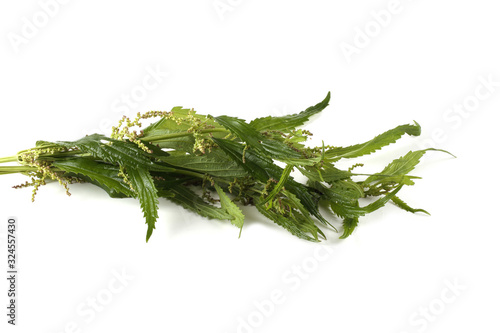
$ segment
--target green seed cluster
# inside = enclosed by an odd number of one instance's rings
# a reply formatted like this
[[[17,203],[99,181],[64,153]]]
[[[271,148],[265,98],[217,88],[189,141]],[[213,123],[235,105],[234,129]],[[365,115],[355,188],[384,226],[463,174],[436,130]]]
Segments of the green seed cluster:
[[[31,201],[34,202],[40,186],[46,185],[46,179],[56,180],[64,187],[68,196],[72,195],[69,191],[68,184],[74,182],[76,178],[64,177],[62,176],[62,172],[56,172],[51,169],[51,161],[43,160],[39,159],[41,155],[52,155],[69,150],[67,149],[59,147],[55,148],[37,148],[37,147],[18,153],[18,161],[23,165],[34,167],[38,170],[30,173],[31,182],[26,182],[20,185],[14,186],[14,188],[21,188],[31,186],[33,186]]]

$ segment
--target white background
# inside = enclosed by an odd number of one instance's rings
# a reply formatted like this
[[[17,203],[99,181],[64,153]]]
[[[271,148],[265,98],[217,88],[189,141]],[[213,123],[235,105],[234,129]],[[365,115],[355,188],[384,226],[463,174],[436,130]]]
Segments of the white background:
[[[131,199],[115,200],[90,185],[73,185],[70,198],[57,183],[42,187],[35,203],[30,202],[31,190],[13,190],[11,186],[26,181],[22,176],[2,176],[0,182],[2,271],[6,271],[5,233],[7,216],[18,216],[19,260],[18,327],[6,325],[7,280],[0,282],[1,332],[348,332],[497,332],[500,295],[498,261],[500,229],[496,198],[499,183],[496,174],[500,89],[499,9],[494,1],[281,1],[71,1],[54,8],[54,0],[2,2],[0,6],[0,156],[9,156],[34,145],[36,140],[72,140],[95,131],[106,133],[122,115],[151,110],[167,110],[176,105],[195,108],[199,113],[224,114],[246,118],[294,113],[322,100],[328,91],[332,92],[331,105],[308,125],[317,143],[345,145],[363,142],[392,127],[417,120],[424,130],[420,138],[406,138],[376,154],[359,160],[366,162],[365,172],[378,171],[393,158],[430,144],[453,152],[458,159],[439,153],[428,153],[413,174],[424,177],[413,187],[403,189],[400,196],[413,206],[426,208],[433,216],[407,213],[391,205],[363,219],[351,238],[340,241],[335,231],[327,231],[328,241],[316,245],[297,239],[246,207],[247,220],[240,240],[237,229],[227,223],[206,220],[162,200],[157,227],[149,243],[145,243],[146,229],[138,203]],[[125,106],[121,98],[136,93],[132,106]],[[126,274],[126,282],[116,281],[115,274]],[[151,71],[160,72],[152,81]]]

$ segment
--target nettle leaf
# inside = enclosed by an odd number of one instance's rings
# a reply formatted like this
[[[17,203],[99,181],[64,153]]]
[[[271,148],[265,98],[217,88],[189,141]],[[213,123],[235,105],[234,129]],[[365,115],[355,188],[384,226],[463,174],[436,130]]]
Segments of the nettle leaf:
[[[240,229],[240,236],[241,234],[241,230],[243,226],[244,222],[244,216],[241,210],[227,195],[217,184],[213,184],[219,196],[221,206],[231,217],[231,223]]]
[[[160,182],[159,186],[161,195],[166,192],[174,194],[172,196],[168,195],[167,199],[199,215],[210,219],[227,220],[231,220],[232,216],[224,209],[208,203],[193,191],[179,182],[170,183]]]
[[[420,150],[418,151],[409,151],[406,155],[394,160],[384,168],[381,172],[368,177],[364,183],[369,184],[377,182],[404,181],[408,185],[413,185],[414,183],[410,179],[406,179],[406,180],[401,177],[412,171],[419,162],[421,157],[425,154],[426,150]]]
[[[223,126],[249,145],[255,148],[261,147],[260,141],[264,138],[259,132],[252,127],[247,124],[244,120],[235,117],[225,116],[214,117],[219,124]]]
[[[338,169],[331,164],[325,163],[322,167],[316,166],[309,166],[299,167],[298,170],[305,176],[310,180],[314,181],[331,183],[335,181],[349,178],[353,175],[351,172]]]
[[[282,142],[268,139],[243,120],[238,118],[225,116],[220,116],[215,118],[216,121],[238,137],[249,146],[273,158],[280,159],[297,159],[304,158],[302,154],[294,150]]]
[[[190,128],[190,124],[187,122],[178,122],[175,118],[182,119],[186,119],[189,117],[196,118],[207,124],[215,127],[217,124],[214,120],[207,116],[198,114],[193,110],[184,108],[180,106],[177,106],[172,108],[171,112],[174,118],[169,118],[163,117],[158,121],[150,125],[143,130],[144,136],[146,139],[151,136],[162,135],[170,133],[174,133],[186,131]]]
[[[152,156],[147,154],[148,157],[152,157],[156,159],[163,158],[170,156],[172,154],[164,150],[158,145],[151,144],[147,142],[142,142],[151,152],[152,150]]]
[[[413,213],[422,212],[428,215],[430,215],[430,213],[423,209],[415,209],[411,207],[403,201],[403,200],[396,196],[395,195],[392,199],[393,203],[400,208],[409,212]]]
[[[140,202],[142,210],[146,219],[146,223],[148,226],[146,241],[148,241],[152,234],[155,227],[155,223],[158,217],[158,194],[152,177],[148,171],[144,169],[127,168],[126,172],[132,187],[135,191],[136,195]]]
[[[130,197],[134,196],[134,192],[130,189],[129,185],[125,184],[123,180],[119,175],[119,167],[109,164],[97,162],[88,158],[71,158],[73,159],[60,160],[53,163],[53,166],[69,173],[86,177],[87,180],[101,187],[112,197]]]
[[[159,147],[163,148],[172,149],[178,152],[189,153],[193,152],[195,142],[195,138],[191,135],[189,136],[185,136],[173,138],[167,140],[163,140],[158,143]],[[183,131],[178,131],[179,134]]]
[[[343,234],[338,238],[343,239],[344,239],[351,235],[358,224],[359,223],[359,219],[356,217],[352,218],[346,218],[344,219],[342,224],[343,226]]]
[[[308,163],[303,154],[293,149],[289,146],[283,142],[269,139],[265,138],[261,138],[260,147],[262,147],[261,151],[273,158],[282,161],[291,161],[297,164],[304,163]]]
[[[344,232],[342,236],[339,237],[342,239],[347,238],[354,230],[358,224],[360,217],[373,212],[381,208],[397,194],[403,185],[399,185],[396,189],[374,202],[366,206],[362,207],[359,206],[359,202],[357,200],[353,205],[340,204],[336,202],[330,202],[330,206],[333,212],[344,219],[343,222]]]
[[[204,155],[184,154],[186,155],[162,157],[160,159],[164,162],[170,165],[195,171],[210,175],[216,177],[227,177],[232,178],[236,177],[238,178],[248,175],[247,171],[221,151],[213,151]]]
[[[394,160],[383,169],[382,172],[370,176],[363,182],[367,186],[374,183],[387,183],[392,182],[403,183],[407,185],[413,185],[414,183],[411,178],[415,178],[417,177],[412,177],[406,175],[412,171],[419,162],[421,157],[428,151],[440,151],[444,152],[449,153],[443,150],[429,148],[424,150],[412,151],[408,152],[406,155]]]
[[[144,129],[142,137],[140,138],[143,142],[156,141],[161,148],[167,148],[187,152],[192,152],[194,147],[195,139],[191,131],[193,126],[197,127],[202,126],[215,131],[206,136],[225,137],[227,132],[216,131],[223,129],[211,116],[201,115],[197,114],[194,110],[184,109],[181,107],[174,107],[171,111],[171,116],[164,117]],[[197,122],[195,125],[193,121]]]
[[[387,194],[383,197],[368,205],[361,208],[357,203],[357,201],[355,205],[344,204],[340,204],[333,201],[329,203],[331,207],[333,212],[339,216],[345,218],[355,218],[360,217],[373,212],[379,209],[385,205],[389,201],[399,192],[403,185],[399,185],[396,189]]]
[[[284,196],[281,200],[285,206],[288,205],[293,208],[292,213],[293,213],[292,218],[300,224],[302,230],[307,231],[314,235],[317,240],[318,233],[324,238],[326,238],[322,231],[316,226],[314,220],[311,218],[309,210],[305,207],[303,205],[299,198],[291,192],[284,190]],[[333,229],[336,230],[336,228],[332,226]]]
[[[349,179],[345,179],[332,182],[329,188],[318,181],[313,181],[309,180],[308,185],[321,193],[323,200],[333,201],[338,202],[344,204],[351,204],[361,198],[365,196],[364,192],[363,187]]]
[[[327,107],[330,100],[330,91],[327,95],[323,101],[315,105],[308,108],[300,113],[278,117],[273,117],[271,116],[260,118],[255,119],[249,123],[254,129],[260,132],[268,130],[284,131],[294,129],[302,125],[309,120],[310,117],[320,112]]]
[[[74,141],[59,141],[55,143],[68,148],[76,147],[83,152],[91,154],[94,157],[110,163],[116,163],[124,166],[137,168],[138,167],[149,169],[154,164],[145,154],[147,154],[135,144],[129,142],[114,140],[99,134],[87,135],[81,139]]]
[[[271,200],[282,190],[284,185],[288,179],[293,167],[292,165],[287,165],[284,170],[278,182],[274,187],[273,189],[264,200],[261,204],[265,204],[270,201],[272,202]],[[269,208],[273,206],[269,205]]]
[[[244,160],[243,157],[244,145],[223,139],[219,139],[213,138],[214,142],[230,157],[237,163],[247,170],[248,173],[265,184],[271,178],[276,180],[280,179],[284,171],[281,167],[275,165],[271,159],[250,148],[245,150]],[[326,225],[331,225],[320,213],[318,206],[318,202],[312,195],[306,186],[293,180],[291,176],[286,181],[284,187],[298,197],[302,204],[306,207],[310,214]]]
[[[373,139],[362,144],[359,144],[347,147],[331,148],[326,151],[326,158],[333,161],[343,158],[352,158],[370,154],[390,144],[394,143],[405,134],[415,136],[419,136],[421,133],[421,128],[419,124],[415,122],[415,125],[401,125],[384,133],[377,136]]]
[[[153,159],[163,158],[170,155],[159,148],[150,144],[144,144],[153,151],[153,154],[149,154],[143,150],[135,143],[127,141],[122,141],[111,139],[99,134],[94,134],[72,142],[66,141],[58,141],[55,144],[68,148],[77,148],[84,153],[88,153],[95,158],[106,162],[120,165],[125,167],[134,168],[142,168],[147,170],[151,170],[167,172],[172,172],[176,170],[152,161]]]
[[[51,146],[55,144],[52,142],[42,140],[38,140],[37,142],[36,140],[36,147]]]
[[[293,219],[278,212],[274,209],[266,209],[260,200],[262,200],[257,196],[253,199],[256,203],[257,210],[263,215],[292,234],[300,238],[308,241],[317,242],[319,241],[317,235],[320,231],[317,226],[312,227],[308,226],[304,227],[305,223],[305,220],[297,218]],[[310,229],[314,230],[311,237]],[[301,221],[302,223],[297,222]]]
[[[251,175],[262,182],[266,182],[269,178],[269,172],[271,172],[277,168],[272,162],[272,160],[264,156],[252,153],[249,149],[245,153],[245,159],[243,153],[245,148],[242,144],[224,139],[213,138],[212,139],[225,154],[244,169]],[[266,168],[271,168],[267,170]]]
[[[145,137],[151,136],[159,134],[165,134],[175,132],[179,132],[187,130],[189,128],[187,124],[183,124],[179,123],[179,124],[173,120],[168,118],[162,117],[161,119],[145,128],[144,128],[143,132]],[[191,109],[184,109],[180,106],[176,106],[171,109],[171,111],[174,115],[178,117],[185,118],[189,113]]]

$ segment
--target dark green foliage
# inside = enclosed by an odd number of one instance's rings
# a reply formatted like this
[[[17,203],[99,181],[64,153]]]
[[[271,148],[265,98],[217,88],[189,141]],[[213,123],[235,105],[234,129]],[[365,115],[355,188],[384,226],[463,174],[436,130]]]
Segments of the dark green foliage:
[[[395,142],[405,134],[416,136],[420,135],[420,125],[402,125],[379,135],[367,142],[346,147],[325,146],[309,148],[304,145],[310,133],[298,128],[328,105],[330,97],[329,93],[323,101],[297,114],[278,117],[267,117],[255,119],[249,122],[235,117],[199,115],[192,110],[175,107],[169,112],[152,111],[139,116],[133,121],[125,117],[108,137],[96,133],[73,142],[63,141],[55,142],[37,141],[35,148],[19,152],[15,159],[22,167],[0,167],[0,174],[21,172],[32,177],[32,182],[21,186],[34,185],[34,195],[39,186],[45,184],[45,180],[57,180],[66,187],[68,183],[87,182],[97,185],[114,198],[132,197],[139,200],[147,226],[146,241],[151,237],[158,217],[158,198],[165,198],[197,214],[210,219],[228,220],[241,230],[244,224],[244,217],[239,205],[254,205],[261,214],[299,238],[316,242],[326,237],[320,226],[337,230],[321,213],[319,207],[325,207],[342,222],[343,232],[340,238],[345,238],[352,234],[362,217],[381,208],[391,201],[398,207],[412,213],[421,212],[429,214],[424,210],[412,208],[397,196],[403,186],[413,185],[417,177],[409,174],[428,150],[411,151],[388,164],[381,172],[369,175],[353,172],[354,167],[363,166],[358,163],[347,170],[341,170],[335,165],[339,160],[367,155]],[[140,121],[156,117],[161,118],[138,133],[131,127],[141,126]],[[306,184],[295,181],[293,170],[307,178]],[[365,197],[379,197],[366,204],[362,204]],[[13,160],[5,157],[0,162]]]
[[[112,197],[129,197],[135,194],[119,175],[119,167],[111,164],[100,162],[88,158],[80,157],[81,158],[66,159],[54,162],[52,166],[72,174],[78,177],[84,177],[87,181],[95,184],[103,188]]]

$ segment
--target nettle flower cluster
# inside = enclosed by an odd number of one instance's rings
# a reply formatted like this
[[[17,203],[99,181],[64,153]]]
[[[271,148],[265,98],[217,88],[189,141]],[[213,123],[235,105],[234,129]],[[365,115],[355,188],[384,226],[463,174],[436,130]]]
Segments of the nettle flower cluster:
[[[65,176],[63,171],[56,171],[51,168],[51,161],[44,158],[44,157],[71,152],[73,150],[62,147],[54,147],[44,148],[37,147],[19,152],[17,156],[18,162],[22,165],[35,168],[37,170],[31,171],[27,171],[25,174],[30,177],[30,181],[26,181],[25,183],[18,185],[12,187],[16,189],[33,186],[31,201],[33,202],[40,186],[45,185],[47,180],[56,180],[64,187],[67,195],[70,196],[68,184],[79,182],[82,182],[78,178],[70,176]]]
[[[128,140],[138,145],[144,152],[153,153],[141,140],[144,136],[144,131],[131,130],[132,127],[142,127],[141,119],[142,120],[161,117],[164,121],[173,121],[178,127],[188,127],[185,132],[191,134],[195,140],[193,147],[193,153],[200,152],[203,154],[212,147],[214,146],[213,142],[206,140],[205,133],[216,127],[215,125],[208,123],[208,120],[212,120],[213,118],[209,116],[204,119],[196,116],[194,109],[191,109],[185,114],[178,116],[176,111],[149,111],[142,114],[138,112],[136,117],[133,121],[125,115],[119,122],[117,126],[112,128],[111,138],[119,140]]]

